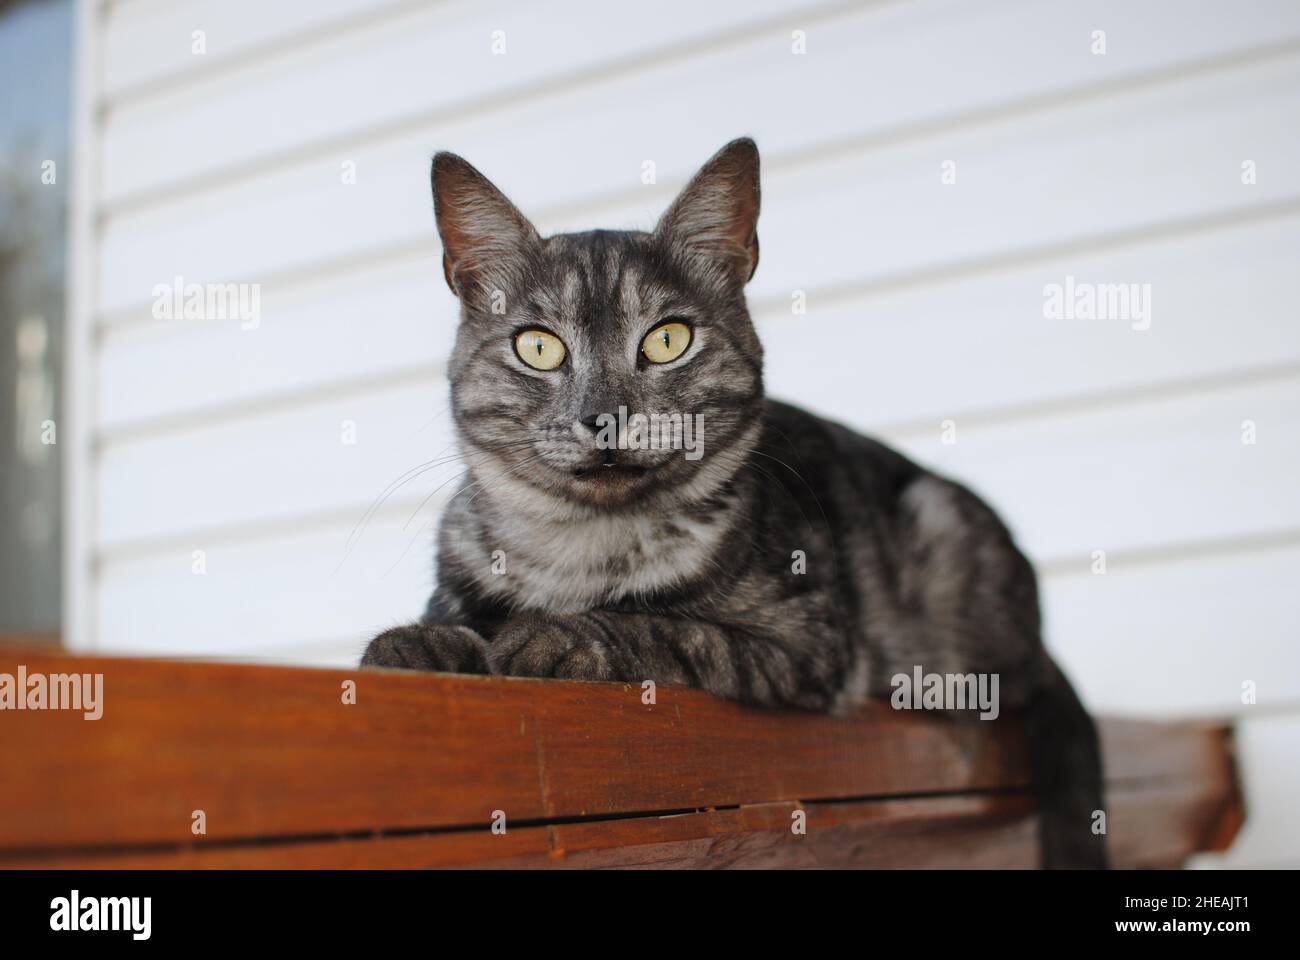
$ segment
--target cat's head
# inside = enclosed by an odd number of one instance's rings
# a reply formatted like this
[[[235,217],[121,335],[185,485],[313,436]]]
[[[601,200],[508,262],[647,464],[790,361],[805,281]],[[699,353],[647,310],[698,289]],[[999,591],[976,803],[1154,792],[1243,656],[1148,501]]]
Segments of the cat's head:
[[[461,321],[449,365],[454,417],[469,468],[485,487],[537,493],[546,501],[614,510],[709,498],[737,471],[757,436],[762,399],[762,352],[746,307],[743,289],[758,262],[759,154],[752,139],[728,143],[702,167],[650,232],[601,230],[543,237],[501,192],[464,159],[441,152],[433,160],[432,182],[446,281],[461,302]]]

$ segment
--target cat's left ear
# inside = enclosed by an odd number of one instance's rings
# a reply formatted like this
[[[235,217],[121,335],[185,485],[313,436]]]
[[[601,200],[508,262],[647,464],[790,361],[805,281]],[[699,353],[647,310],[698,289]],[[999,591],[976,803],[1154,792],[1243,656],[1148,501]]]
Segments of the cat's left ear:
[[[660,220],[655,231],[691,257],[722,269],[726,275],[744,284],[752,277],[758,264],[759,248],[756,227],[760,206],[759,152],[754,141],[747,137],[731,141],[715,154],[691,180]]]

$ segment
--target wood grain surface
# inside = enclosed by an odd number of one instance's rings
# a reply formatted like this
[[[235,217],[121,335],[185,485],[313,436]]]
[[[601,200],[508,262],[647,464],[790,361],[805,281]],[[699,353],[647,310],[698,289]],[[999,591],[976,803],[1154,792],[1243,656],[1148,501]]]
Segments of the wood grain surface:
[[[963,722],[871,704],[849,718],[753,710],[689,689],[659,687],[648,704],[639,686],[370,671],[317,670],[187,662],[19,654],[0,651],[0,673],[103,674],[103,717],[92,721],[73,711],[0,710],[0,866],[204,867],[701,866],[1032,866],[1038,857],[1021,730],[1014,717]],[[1175,866],[1193,852],[1230,843],[1242,817],[1228,730],[1222,723],[1104,721],[1109,825],[1117,865]],[[192,833],[195,811],[204,812],[206,835]],[[806,834],[792,832],[795,811],[802,811]],[[491,832],[493,818],[506,820],[505,834]]]

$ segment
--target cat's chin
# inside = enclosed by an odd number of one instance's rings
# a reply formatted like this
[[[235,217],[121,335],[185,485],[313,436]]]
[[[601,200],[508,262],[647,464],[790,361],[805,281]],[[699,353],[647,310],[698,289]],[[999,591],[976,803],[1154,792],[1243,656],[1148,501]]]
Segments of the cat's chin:
[[[650,480],[658,471],[658,466],[644,466],[625,464],[603,464],[570,471],[567,489],[573,498],[586,503],[606,507],[622,506],[637,500],[650,486]]]

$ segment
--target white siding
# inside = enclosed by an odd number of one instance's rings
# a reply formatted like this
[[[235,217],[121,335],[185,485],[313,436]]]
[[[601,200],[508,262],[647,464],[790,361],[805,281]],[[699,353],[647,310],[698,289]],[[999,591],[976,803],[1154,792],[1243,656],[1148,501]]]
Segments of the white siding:
[[[1239,714],[1252,823],[1234,862],[1300,865],[1294,771],[1300,764],[1300,495],[1300,324],[1294,292],[1300,248],[1300,7],[1292,0],[1162,0],[792,3],[787,0],[642,5],[385,0],[124,0],[85,4],[83,114],[72,373],[78,390],[68,621],[81,648],[304,662],[350,663],[373,631],[417,615],[431,586],[430,535],[453,463],[400,487],[358,531],[368,506],[407,469],[448,451],[445,369],[456,306],[442,282],[427,185],[428,156],[443,147],[466,154],[546,229],[650,224],[693,169],[726,139],[750,132],[764,150],[763,262],[750,290],[776,394],[880,435],[988,494],[1042,568],[1050,642],[1097,709],[1150,715]],[[152,318],[152,288],[179,275],[187,281],[261,284],[262,324]],[[1083,282],[1151,284],[1150,329],[1122,320],[1045,320],[1042,288],[1072,276]],[[356,423],[357,445],[340,443],[341,422]],[[190,572],[194,550],[206,551],[207,574]],[[807,54],[791,53],[793,30],[806,32]],[[955,423],[957,444],[941,443],[940,424]],[[206,54],[191,53],[193,30],[204,30]],[[640,182],[644,161],[656,163],[657,183]],[[807,314],[791,313],[793,292],[805,293]],[[1107,53],[1091,52],[1095,30],[1105,30]],[[1257,685],[1257,704],[1241,704],[1246,681]],[[955,162],[956,184],[940,182],[944,162]],[[1259,441],[1241,443],[1247,419]]]

